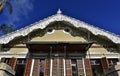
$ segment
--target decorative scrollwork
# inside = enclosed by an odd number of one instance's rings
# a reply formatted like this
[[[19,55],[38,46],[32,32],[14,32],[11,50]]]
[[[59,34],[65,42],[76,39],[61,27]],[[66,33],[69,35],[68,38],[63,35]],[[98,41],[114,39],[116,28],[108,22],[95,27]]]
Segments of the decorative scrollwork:
[[[95,35],[101,35],[106,37],[110,40],[117,44],[120,44],[120,37],[119,36],[104,30],[97,27],[95,27],[93,26],[78,20],[67,16],[60,13],[58,13],[49,17],[34,23],[30,25],[20,29],[20,30],[15,31],[15,32],[10,33],[1,37],[0,38],[0,44],[6,44],[10,42],[12,40],[17,37],[24,36],[28,35],[29,33],[37,29],[43,29],[47,27],[51,22],[60,21],[65,21],[71,23],[74,27],[78,28],[82,28],[86,29]]]

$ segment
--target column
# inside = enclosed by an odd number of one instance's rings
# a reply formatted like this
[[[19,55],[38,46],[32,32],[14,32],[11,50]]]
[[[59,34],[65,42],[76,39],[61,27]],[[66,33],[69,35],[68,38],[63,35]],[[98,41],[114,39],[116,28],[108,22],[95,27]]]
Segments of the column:
[[[64,76],[66,76],[66,69],[65,58],[63,58],[63,64],[64,72]]]
[[[34,59],[32,59],[31,69],[30,72],[30,76],[32,76],[33,69],[34,65]]]
[[[82,58],[83,66],[84,72],[84,76],[86,76],[85,64],[84,58]]]
[[[52,76],[53,68],[53,64],[52,53],[52,45],[50,48],[50,76]]]
[[[105,71],[109,68],[109,64],[107,59],[108,58],[104,57],[102,58],[101,59],[101,63],[103,71],[104,75],[105,73]]]
[[[86,76],[92,76],[92,71],[91,67],[90,60],[91,59],[87,58],[85,60],[85,66],[86,72]]]
[[[32,72],[32,76],[40,76],[40,59],[34,59],[33,63],[34,61],[34,64]],[[32,69],[32,68],[31,67],[31,69]]]
[[[33,63],[32,64],[32,60],[33,59],[29,58],[28,57],[27,62],[25,67],[24,76],[30,76],[31,71],[31,67]]]
[[[64,76],[66,76],[66,60],[65,62],[66,56],[66,46],[64,46],[64,53],[63,64],[64,72]]]
[[[10,64],[9,64],[13,70],[15,70],[17,62],[17,58],[12,57],[10,60]]]
[[[52,71],[53,67],[52,69],[53,65],[53,59],[51,57],[50,64],[50,76],[52,76]]]

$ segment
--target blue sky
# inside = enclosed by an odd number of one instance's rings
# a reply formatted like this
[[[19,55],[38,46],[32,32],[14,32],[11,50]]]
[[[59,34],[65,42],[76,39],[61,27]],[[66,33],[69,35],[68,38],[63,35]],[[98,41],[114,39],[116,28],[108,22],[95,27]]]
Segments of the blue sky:
[[[85,22],[92,25],[96,26],[103,29],[114,33],[120,35],[120,4],[120,0],[19,0],[19,2],[14,2],[14,0],[8,0],[12,3],[13,7],[13,14],[11,15],[9,15],[7,6],[1,15],[0,13],[0,25],[4,23],[9,24],[13,24],[15,29],[19,29],[26,26],[43,19],[49,16],[56,14],[56,13],[59,7],[61,9],[63,14],[70,16]]]

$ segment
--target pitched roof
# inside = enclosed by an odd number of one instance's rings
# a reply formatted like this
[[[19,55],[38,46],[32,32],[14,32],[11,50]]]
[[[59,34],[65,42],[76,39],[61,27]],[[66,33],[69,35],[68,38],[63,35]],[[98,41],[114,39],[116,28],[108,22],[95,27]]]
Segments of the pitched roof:
[[[30,25],[20,29],[8,34],[4,35],[0,37],[0,44],[6,44],[10,42],[12,40],[17,37],[24,36],[28,35],[28,34],[34,30],[39,29],[43,29],[48,26],[51,22],[59,21],[63,21],[71,23],[74,27],[79,28],[84,28],[91,32],[92,34],[97,35],[105,36],[106,37],[112,41],[117,44],[120,44],[120,36],[117,35],[104,30],[99,28],[92,25],[90,25],[86,23],[81,21],[74,18],[68,17],[70,16],[63,15],[61,10],[59,9],[57,13],[58,14],[53,15],[49,17],[34,23]]]

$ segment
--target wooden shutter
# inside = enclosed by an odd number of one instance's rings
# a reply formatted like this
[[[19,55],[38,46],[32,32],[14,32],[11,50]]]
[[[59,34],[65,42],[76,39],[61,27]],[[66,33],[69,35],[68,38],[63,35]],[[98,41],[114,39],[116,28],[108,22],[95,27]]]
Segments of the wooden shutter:
[[[105,72],[109,67],[109,64],[107,59],[108,58],[105,57],[101,58],[101,63],[104,74]]]
[[[30,58],[26,60],[28,61],[27,62],[25,67],[24,76],[30,76],[30,72],[32,63],[32,59]]]
[[[50,76],[50,59],[45,59],[45,65],[44,72],[44,76]]]
[[[14,57],[10,59],[10,63],[9,64],[13,70],[15,70],[17,62],[17,58],[14,58]]]
[[[34,64],[32,76],[40,76],[40,60],[39,59],[35,59]]]
[[[66,59],[66,76],[72,76],[72,68],[71,63],[71,59]]]
[[[82,59],[77,59],[77,66],[78,72],[78,76],[83,76],[84,74],[83,64]]]
[[[90,59],[86,58],[85,61],[85,66],[86,72],[86,76],[92,76],[92,71],[90,61]]]

